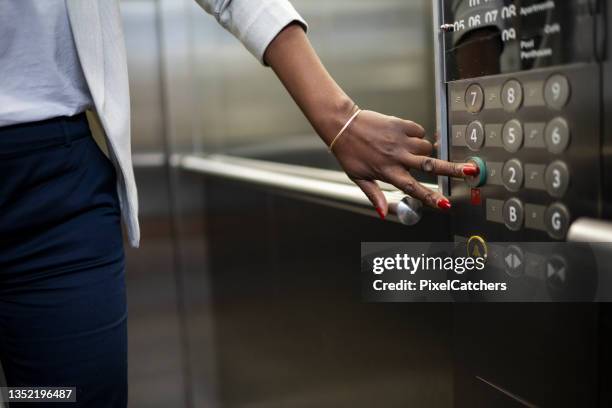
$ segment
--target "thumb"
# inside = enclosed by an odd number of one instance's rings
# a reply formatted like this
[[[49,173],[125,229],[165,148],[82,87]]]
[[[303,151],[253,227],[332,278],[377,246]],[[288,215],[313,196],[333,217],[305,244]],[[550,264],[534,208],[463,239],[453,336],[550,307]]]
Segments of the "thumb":
[[[363,180],[353,180],[358,187],[365,193],[368,198],[372,203],[376,209],[381,219],[385,219],[388,213],[388,204],[384,195],[380,188],[375,181]]]

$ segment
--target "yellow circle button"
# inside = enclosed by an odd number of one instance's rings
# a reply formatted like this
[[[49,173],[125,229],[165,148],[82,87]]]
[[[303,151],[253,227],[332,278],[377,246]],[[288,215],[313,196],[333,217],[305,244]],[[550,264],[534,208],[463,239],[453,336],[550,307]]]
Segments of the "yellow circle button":
[[[478,236],[473,236],[468,239],[467,244],[467,253],[468,257],[477,258],[482,258],[486,259],[488,255],[488,248],[486,242],[482,237]]]

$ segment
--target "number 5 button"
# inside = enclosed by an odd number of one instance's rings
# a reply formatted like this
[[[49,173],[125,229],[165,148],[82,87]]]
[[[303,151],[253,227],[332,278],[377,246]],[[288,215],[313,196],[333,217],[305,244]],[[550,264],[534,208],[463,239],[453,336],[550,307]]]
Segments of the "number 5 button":
[[[502,132],[502,140],[504,147],[508,152],[515,153],[520,149],[523,144],[524,135],[523,130],[521,123],[518,120],[514,119],[507,122],[504,126]]]
[[[548,123],[545,130],[545,142],[549,152],[555,154],[560,154],[564,152],[568,146],[570,141],[570,132],[568,124],[566,120],[560,117],[557,117]]]

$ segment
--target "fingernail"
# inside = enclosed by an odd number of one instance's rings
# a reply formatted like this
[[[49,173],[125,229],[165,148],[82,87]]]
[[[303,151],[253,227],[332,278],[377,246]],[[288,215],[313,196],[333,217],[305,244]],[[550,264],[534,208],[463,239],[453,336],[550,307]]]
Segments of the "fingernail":
[[[463,168],[463,174],[467,176],[474,176],[478,175],[480,170],[479,169],[476,165],[470,164],[466,164]]]
[[[449,210],[452,206],[449,200],[445,198],[441,199],[437,202],[438,209],[439,208],[443,210]]]
[[[385,215],[384,211],[380,208],[376,208],[376,210],[382,220],[384,220],[386,216]]]

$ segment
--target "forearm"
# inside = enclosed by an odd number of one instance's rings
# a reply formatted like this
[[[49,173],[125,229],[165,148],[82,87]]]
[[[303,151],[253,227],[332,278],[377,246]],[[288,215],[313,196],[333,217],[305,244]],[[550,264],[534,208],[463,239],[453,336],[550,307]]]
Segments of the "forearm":
[[[299,107],[323,140],[328,145],[350,116],[354,103],[337,84],[326,70],[310,43],[302,27],[296,23],[285,28],[268,47],[264,57],[267,64],[270,65]]]

